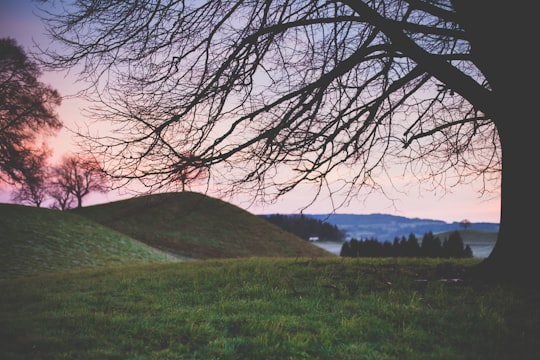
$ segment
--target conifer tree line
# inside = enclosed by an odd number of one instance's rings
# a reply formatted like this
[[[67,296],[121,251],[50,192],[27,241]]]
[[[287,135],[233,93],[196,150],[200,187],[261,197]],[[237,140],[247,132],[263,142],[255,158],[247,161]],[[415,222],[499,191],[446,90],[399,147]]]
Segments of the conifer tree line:
[[[420,244],[416,236],[412,233],[407,237],[395,237],[393,243],[387,241],[381,242],[373,238],[359,240],[354,238],[349,241],[343,243],[340,254],[341,257],[418,257],[441,258],[469,258],[474,256],[469,245],[465,246],[459,232],[455,231],[442,241],[431,232],[425,233]]]
[[[286,231],[290,232],[305,240],[309,240],[312,237],[316,237],[321,241],[344,241],[345,237],[345,233],[335,225],[330,224],[320,220],[308,217],[303,214],[297,215],[289,215],[274,214],[270,215],[262,215],[263,218]]]

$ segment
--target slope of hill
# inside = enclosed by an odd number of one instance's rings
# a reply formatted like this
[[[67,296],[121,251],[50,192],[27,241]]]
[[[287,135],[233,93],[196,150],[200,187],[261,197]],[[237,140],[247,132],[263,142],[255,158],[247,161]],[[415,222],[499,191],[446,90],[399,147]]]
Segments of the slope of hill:
[[[0,278],[7,278],[53,271],[60,271],[78,268],[105,266],[121,264],[163,261],[175,261],[174,257],[133,239],[128,236],[109,229],[87,218],[66,212],[13,204],[0,204]]]
[[[202,194],[190,192],[167,193],[144,196],[71,210],[73,213],[84,216],[154,247],[179,256],[197,259],[251,257],[257,256],[302,257],[323,257],[335,255],[275,226],[253,214],[231,204]]]

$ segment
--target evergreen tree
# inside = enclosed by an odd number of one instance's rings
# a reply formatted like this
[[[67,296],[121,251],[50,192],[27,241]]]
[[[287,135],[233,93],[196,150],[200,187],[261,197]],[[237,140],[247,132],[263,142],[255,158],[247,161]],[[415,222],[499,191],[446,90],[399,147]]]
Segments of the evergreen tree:
[[[465,257],[464,254],[464,245],[460,233],[457,231],[453,231],[450,235],[448,239],[444,241],[443,247],[443,251],[444,257],[451,258],[461,258]]]
[[[420,248],[417,237],[412,233],[410,233],[404,245],[402,256],[411,257],[418,257],[420,254]]]
[[[464,246],[463,241],[459,232],[456,231],[450,234],[449,238],[444,240],[441,246],[441,240],[431,232],[425,233],[420,246],[417,238],[412,232],[408,238],[403,237],[395,237],[393,243],[387,242],[380,242],[374,238],[359,239],[354,238],[343,243],[340,253],[341,257],[429,257],[434,258],[438,257],[453,258],[465,258],[474,256],[469,245]]]
[[[297,215],[287,215],[274,214],[270,215],[262,215],[263,218],[286,231],[292,233],[305,240],[309,240],[310,237],[317,237],[321,240],[326,241],[336,241],[340,242],[344,240],[345,236],[345,232],[341,230],[335,225],[330,224],[321,220],[312,218],[303,214]]]
[[[340,252],[340,257],[352,257],[351,253],[350,242],[347,241],[343,243]]]
[[[473,257],[473,253],[471,247],[468,245],[466,245],[464,251],[464,257],[467,258],[471,258]]]
[[[434,236],[432,231],[425,233],[423,238],[421,246],[420,253],[422,257],[427,257],[436,258],[441,256],[441,242],[439,238]]]

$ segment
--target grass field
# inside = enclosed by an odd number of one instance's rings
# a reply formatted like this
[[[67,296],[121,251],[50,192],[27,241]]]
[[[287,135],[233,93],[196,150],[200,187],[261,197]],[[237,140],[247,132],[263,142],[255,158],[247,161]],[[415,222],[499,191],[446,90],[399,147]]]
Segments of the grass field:
[[[215,199],[189,193],[145,197],[64,212],[10,204],[0,205],[0,360],[81,359],[209,359],[397,359],[536,360],[540,351],[540,294],[528,290],[470,282],[463,276],[468,268],[477,264],[480,259],[399,259],[340,258],[271,225],[258,217]]]
[[[441,279],[452,279],[478,260],[358,259],[325,258],[313,259],[254,258],[153,264],[82,270],[0,281],[1,359],[404,359],[539,359],[540,311],[535,294],[517,293],[510,289]]]

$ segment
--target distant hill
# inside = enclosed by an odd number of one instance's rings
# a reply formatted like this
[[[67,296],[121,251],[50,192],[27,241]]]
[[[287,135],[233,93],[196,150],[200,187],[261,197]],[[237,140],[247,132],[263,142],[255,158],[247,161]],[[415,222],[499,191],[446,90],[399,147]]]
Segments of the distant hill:
[[[166,261],[175,261],[175,258],[159,250],[137,241],[128,236],[101,225],[87,218],[71,213],[48,209],[12,204],[0,204],[0,279],[20,276],[91,267]]]
[[[335,255],[312,244],[234,205],[199,193],[189,192],[167,193],[144,196],[71,210],[70,212],[86,217],[156,248],[178,256],[197,259],[253,257],[259,256],[298,257],[322,257]]]
[[[440,220],[413,218],[384,214],[309,214],[304,214],[307,216],[324,221],[336,226],[345,232],[347,239],[355,238],[357,239],[374,238],[380,241],[393,241],[395,237],[407,236],[412,233],[419,238],[429,231],[436,234],[458,230],[464,230],[459,222],[448,223]],[[467,230],[476,230],[497,233],[499,230],[499,223],[477,222],[479,223],[471,223]]]

